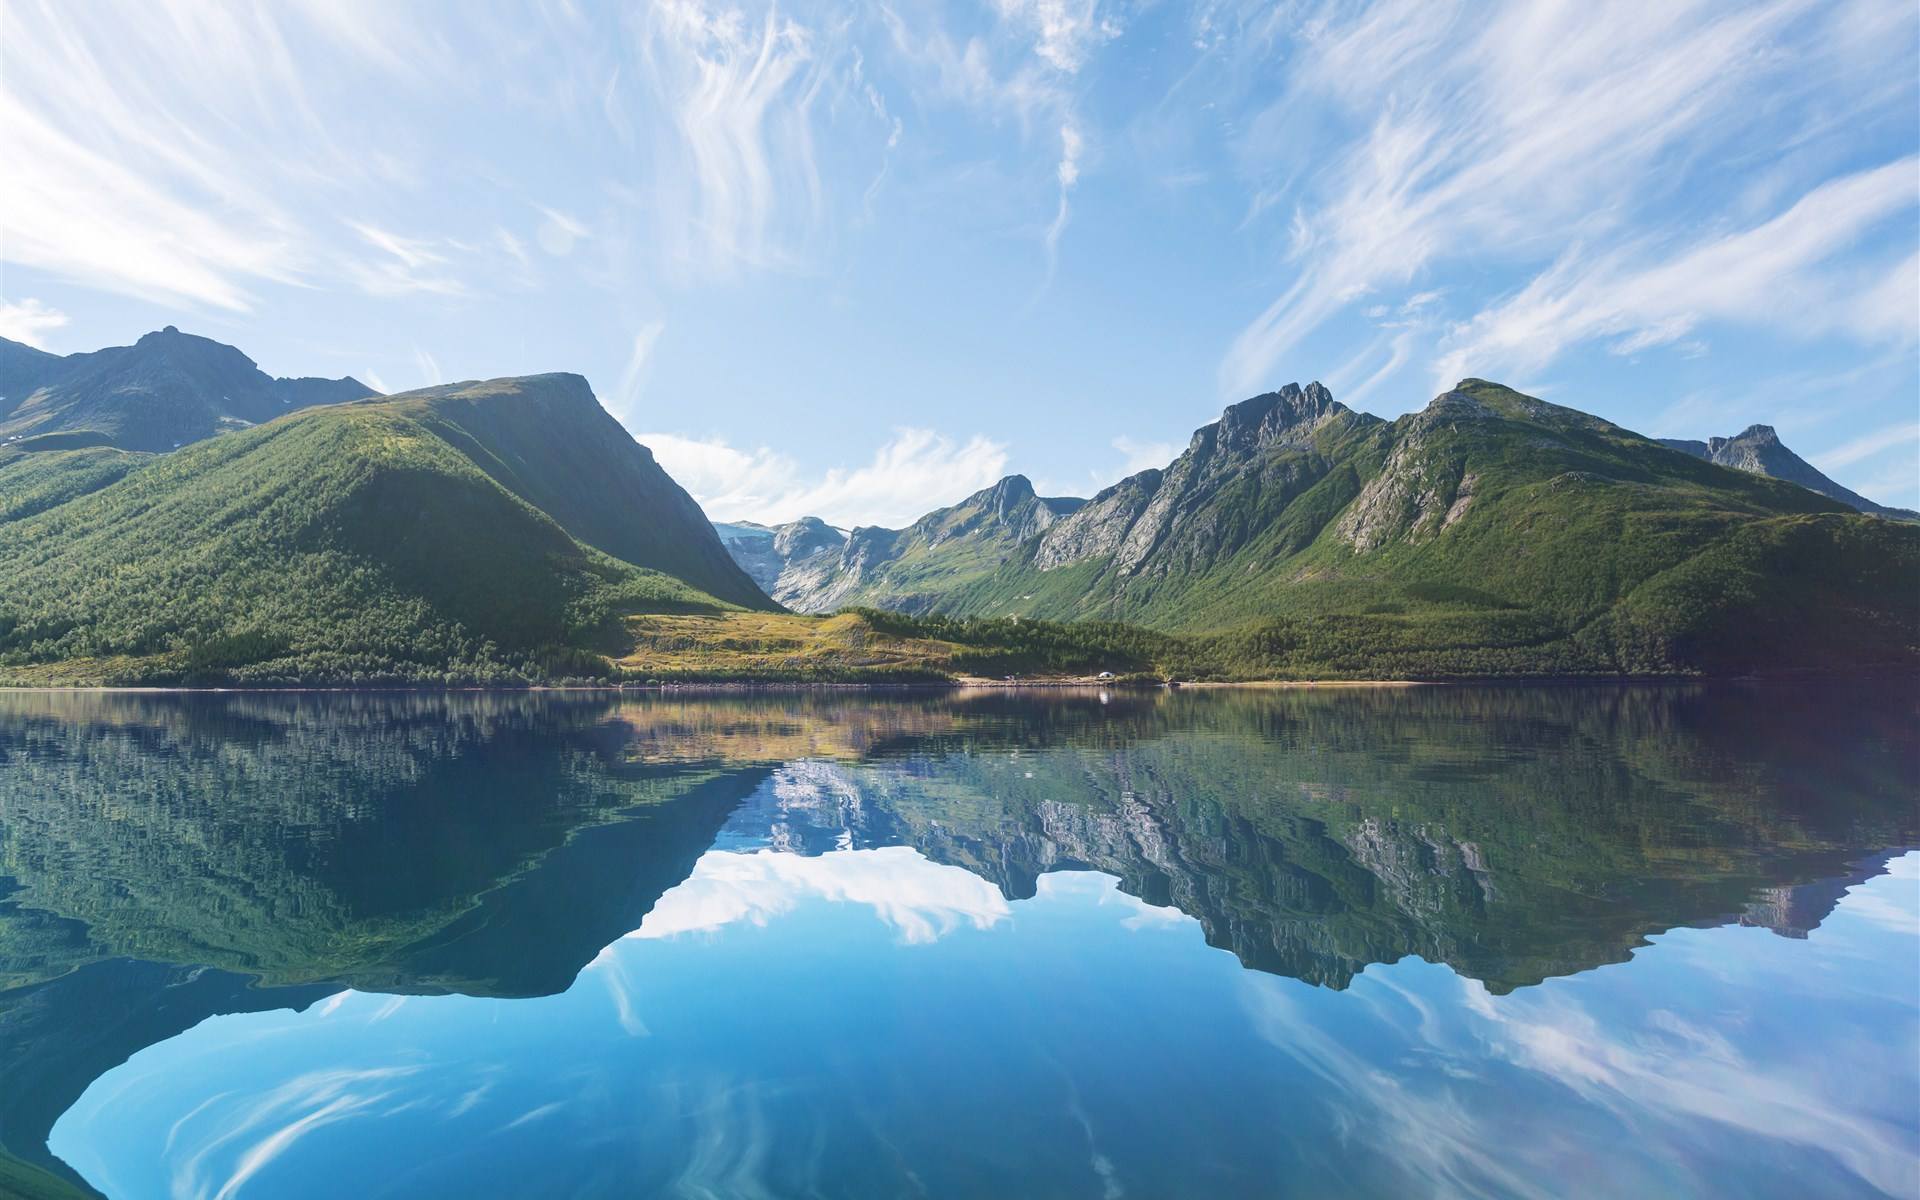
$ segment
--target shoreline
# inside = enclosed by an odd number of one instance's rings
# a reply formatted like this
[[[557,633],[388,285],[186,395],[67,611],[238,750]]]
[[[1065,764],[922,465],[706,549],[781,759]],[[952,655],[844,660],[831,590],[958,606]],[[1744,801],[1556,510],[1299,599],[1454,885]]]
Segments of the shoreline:
[[[1120,692],[1356,690],[1468,687],[1511,687],[1515,688],[1770,685],[1816,683],[1866,682],[1882,677],[1874,674],[1800,674],[1792,675],[1723,677],[1679,676],[1586,676],[1466,677],[1442,679],[1347,679],[1186,681],[1159,683],[1078,678],[1007,680],[965,678],[948,681],[895,682],[722,680],[637,684],[517,685],[262,685],[258,686],[0,685],[0,694],[83,693],[146,695],[290,694],[570,694],[603,695],[690,693],[712,694],[792,693],[805,691],[885,693],[1075,692]]]

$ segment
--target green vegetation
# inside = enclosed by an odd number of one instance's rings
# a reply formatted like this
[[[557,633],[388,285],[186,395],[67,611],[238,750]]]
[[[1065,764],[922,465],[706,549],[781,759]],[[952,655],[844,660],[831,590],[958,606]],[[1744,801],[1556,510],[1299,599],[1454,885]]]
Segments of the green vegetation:
[[[113,449],[87,433],[41,435],[0,450],[0,684],[494,684],[695,680],[918,681],[1001,675],[1212,680],[1704,675],[1920,667],[1920,527],[1859,515],[1811,491],[1674,452],[1601,420],[1474,380],[1392,424],[1346,410],[1315,386],[1236,404],[1166,470],[1143,472],[1087,502],[1041,499],[1017,476],[900,531],[855,530],[845,554],[874,564],[856,580],[831,548],[808,560],[806,586],[857,605],[831,618],[779,614],[723,547],[697,506],[596,402],[583,379],[554,375],[440,387],[390,398],[314,407],[158,456]]]
[[[23,514],[0,524],[0,675],[14,682],[171,683],[389,682],[516,683],[608,674],[606,655],[625,649],[623,618],[635,612],[722,611],[732,606],[644,559],[645,545],[613,543],[633,559],[600,549],[568,529],[527,499],[593,483],[561,484],[551,478],[565,464],[521,454],[524,442],[491,440],[495,431],[542,424],[555,439],[602,437],[604,414],[575,377],[542,377],[381,402],[316,408],[151,459],[100,449],[12,456],[0,463],[0,510]],[[660,540],[696,547],[703,536],[724,554],[686,496],[628,439],[629,459],[601,461],[601,482],[634,505],[633,524],[650,524]],[[757,595],[730,562],[712,575],[744,599]],[[665,565],[694,573],[698,565],[670,556]],[[637,507],[658,483],[651,511]]]
[[[27,440],[0,449],[0,524],[31,516],[114,483],[150,457],[143,454],[99,447],[42,449],[48,440],[65,439],[69,435],[55,434]],[[21,448],[31,445],[36,448],[30,452]]]
[[[1326,402],[1286,423],[1248,402],[1208,429],[1172,467],[1122,483],[1037,535],[985,577],[969,557],[931,608],[958,616],[1120,621],[1183,636],[1192,670],[1224,677],[1690,674],[1920,666],[1920,528],[1864,516],[1797,486],[1703,462],[1592,417],[1472,379],[1423,411],[1388,424]]]
[[[1104,671],[1125,678],[1158,680],[1174,673],[1194,673],[1194,650],[1178,638],[1098,621],[1071,625],[1003,619],[920,617],[866,608],[825,616],[747,612],[636,616],[627,620],[632,649],[614,664],[625,682],[751,681],[909,683],[1014,675],[1024,679],[1095,676]]]

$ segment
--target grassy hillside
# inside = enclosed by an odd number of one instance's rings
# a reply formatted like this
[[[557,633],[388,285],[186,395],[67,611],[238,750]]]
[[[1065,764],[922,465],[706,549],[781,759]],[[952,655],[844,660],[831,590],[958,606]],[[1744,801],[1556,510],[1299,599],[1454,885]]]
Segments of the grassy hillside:
[[[631,564],[663,572],[728,603],[757,608],[771,607],[764,595],[727,552],[697,504],[598,402],[585,379],[571,373],[453,384],[371,402],[417,423],[462,454],[501,486],[550,517],[581,542]]]
[[[591,394],[554,401],[549,380],[384,402],[317,408],[155,458],[134,461],[97,449],[19,456],[0,462],[0,510],[21,514],[0,523],[0,675],[13,682],[514,681],[600,674],[625,644],[624,615],[646,611],[720,611],[730,605],[671,574],[587,545],[527,500],[560,488],[541,472],[561,467],[518,455],[487,435],[520,419],[491,409],[528,404],[553,441],[603,435],[587,417]],[[630,511],[629,519],[673,530],[677,487],[655,509]],[[591,525],[590,535],[635,552]]]
[[[704,613],[636,616],[627,619],[632,649],[614,663],[625,681],[754,680],[820,682],[907,682],[1015,675],[1023,678],[1084,677],[1110,671],[1117,676],[1152,679],[1212,672],[1198,656],[1201,651],[1177,638],[1099,622],[1060,625],[1041,622],[914,617],[875,609],[858,609],[827,616],[754,612]]]
[[[697,506],[603,410],[576,375],[461,384],[300,412],[155,457],[61,433],[0,449],[0,683],[528,682],[561,679],[927,679],[974,675],[1129,675],[1196,679],[1728,674],[1920,667],[1920,527],[1860,515],[1805,489],[1675,452],[1602,420],[1474,380],[1394,423],[1349,411],[1316,384],[1234,405],[1166,469],[1142,472],[1084,503],[1042,500],[1017,476],[899,532],[863,529],[806,557],[809,582],[862,609],[827,619],[781,615],[728,554]]]
[[[1228,673],[1399,675],[1712,672],[1920,665],[1920,530],[1856,514],[1803,488],[1704,462],[1587,415],[1472,379],[1421,411],[1388,424],[1303,400],[1208,428],[1172,467],[1128,480],[1048,529],[990,577],[954,588],[935,608],[959,615],[1118,620],[1191,636]]]

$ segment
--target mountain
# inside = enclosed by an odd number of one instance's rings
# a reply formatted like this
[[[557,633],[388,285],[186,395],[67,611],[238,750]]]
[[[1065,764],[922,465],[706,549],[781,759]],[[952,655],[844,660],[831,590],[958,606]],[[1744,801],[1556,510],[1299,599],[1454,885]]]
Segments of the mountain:
[[[767,594],[786,606],[807,611],[806,598],[828,587],[847,541],[848,533],[811,516],[778,526],[767,526],[749,522],[715,523],[715,528],[731,556]]]
[[[697,505],[603,409],[578,375],[546,375],[445,386],[388,398],[312,408],[156,457],[110,448],[0,450],[0,515],[0,582],[0,669],[29,681],[40,667],[62,680],[520,680],[605,672],[605,654],[624,650],[626,613],[773,607],[721,547]]]
[[[58,357],[0,338],[0,443],[55,432],[92,431],[105,443],[127,450],[166,451],[222,432],[268,422],[295,409],[360,399],[378,394],[355,379],[275,378],[267,376],[244,354],[230,346],[169,327],[141,337],[135,345]]]
[[[1863,516],[1801,486],[1695,459],[1591,415],[1470,378],[1419,411],[1390,422],[1346,408],[1319,384],[1296,385],[1231,406],[1169,466],[1133,475],[1085,502],[1049,502],[1045,519],[993,522],[984,493],[901,531],[855,530],[842,551],[832,587],[802,597],[804,608],[859,604],[963,617],[1120,621],[1214,641],[1211,661],[1239,674],[1508,674],[1723,672],[1920,664],[1920,529]],[[959,527],[970,536],[942,539],[927,532]],[[954,636],[929,625],[924,636]]]
[[[1015,554],[1021,545],[1080,508],[1082,499],[1038,497],[1026,476],[1012,475],[950,507],[933,511],[902,530],[859,526],[846,534],[811,516],[777,528],[740,523],[721,527],[729,550],[774,599],[798,611],[820,613],[857,603],[911,613],[936,609],[946,595],[991,573]]]
[[[1733,437],[1715,437],[1705,441],[1674,439],[1657,439],[1661,445],[1724,466],[1794,483],[1862,512],[1896,519],[1920,520],[1920,512],[1883,506],[1865,498],[1830,479],[1784,445],[1771,426],[1755,424]]]
[[[550,374],[523,378],[453,384],[400,395],[370,406],[411,418],[465,454],[498,484],[551,518],[581,542],[627,563],[668,574],[726,603],[751,608],[766,607],[766,597],[738,567],[714,535],[700,507],[598,402],[584,378],[570,374]]]

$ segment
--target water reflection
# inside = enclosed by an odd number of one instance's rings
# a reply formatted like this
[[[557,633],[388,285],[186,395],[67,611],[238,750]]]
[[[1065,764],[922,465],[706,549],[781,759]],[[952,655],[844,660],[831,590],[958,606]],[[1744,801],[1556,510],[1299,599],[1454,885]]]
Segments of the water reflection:
[[[1680,1194],[1734,1129],[1804,1176],[1809,1146],[1850,1186],[1912,1192],[1898,1165],[1920,1105],[1911,1071],[1842,1104],[1825,1095],[1828,1076],[1724,1018],[1838,1029],[1820,1048],[1832,1065],[1912,1023],[1913,991],[1847,958],[1818,988],[1793,942],[1732,928],[1703,943],[1685,927],[1760,925],[1802,939],[1839,905],[1852,918],[1818,953],[1912,933],[1911,874],[1867,881],[1915,835],[1912,699],[1741,690],[1421,690],[1372,692],[1067,695],[644,697],[11,694],[0,700],[0,1143],[15,1156],[0,1190],[83,1186],[46,1136],[108,1194],[160,1194],[264,1181],[275,1156],[370,1155],[385,1140],[417,1159],[406,1114],[435,1114],[477,1138],[568,1134],[526,1186],[630,1194],[633,1180],[684,1190],[988,1190],[1047,1142],[1065,1159],[1032,1175],[1032,1193],[1267,1194],[1279,1187],[1372,1191],[1443,1179],[1475,1192],[1537,1193],[1609,1128],[1653,1141],[1618,1164],[1617,1179]],[[499,1147],[414,1176],[401,1194],[459,1194],[457,1180],[498,1190]],[[1004,1161],[966,1138],[1006,1141],[1001,1110],[1032,1123]],[[1180,1091],[1199,1065],[1238,1118]],[[1657,939],[1626,971],[1533,987],[1627,957]],[[890,1121],[908,1084],[938,1113]],[[1553,1120],[1567,1129],[1514,1150],[1514,1128]],[[1358,1146],[1391,1142],[1394,1168],[1363,1167]],[[576,1164],[576,1145],[618,1147],[617,1163]],[[608,1033],[668,1048],[636,1056],[609,1050]],[[1886,995],[1818,994],[1876,980]],[[156,1143],[116,1134],[165,1120]],[[988,1057],[994,1084],[961,1085]],[[1250,1114],[1298,1127],[1278,1140]],[[1745,1172],[1758,1150],[1728,1147]]]

